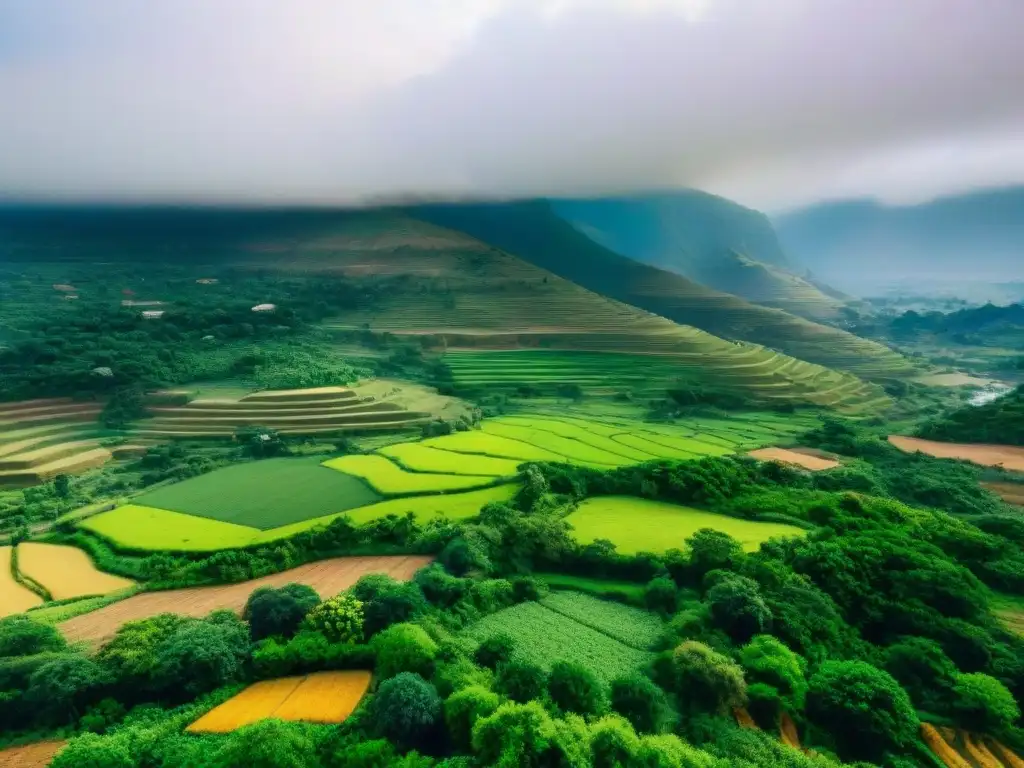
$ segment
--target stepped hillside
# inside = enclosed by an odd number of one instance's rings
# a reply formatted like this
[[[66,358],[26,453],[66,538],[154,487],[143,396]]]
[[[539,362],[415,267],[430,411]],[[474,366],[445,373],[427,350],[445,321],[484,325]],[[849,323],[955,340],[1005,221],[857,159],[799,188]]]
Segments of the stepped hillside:
[[[554,200],[550,203],[557,214],[593,240],[611,250],[640,262],[676,273],[717,290],[737,295],[752,302],[785,310],[811,319],[827,319],[835,316],[842,302],[794,273],[783,252],[770,221],[764,214],[719,197],[694,190],[616,198]]]
[[[586,288],[672,320],[727,339],[746,341],[776,349],[790,356],[871,379],[882,379],[907,375],[914,371],[910,362],[887,347],[835,328],[803,319],[780,310],[756,305],[732,295],[709,289],[679,275],[636,262],[597,244],[555,214],[548,202],[536,201],[519,203],[422,206],[410,212],[434,223],[467,233]]]

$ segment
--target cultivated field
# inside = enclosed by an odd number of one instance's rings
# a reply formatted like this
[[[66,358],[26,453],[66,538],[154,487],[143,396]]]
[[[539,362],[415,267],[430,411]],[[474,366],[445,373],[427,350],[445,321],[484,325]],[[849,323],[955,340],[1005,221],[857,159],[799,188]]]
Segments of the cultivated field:
[[[379,449],[378,453],[392,460],[404,468],[418,472],[444,473],[483,476],[513,476],[517,474],[520,461],[509,459],[477,455],[467,455],[419,443],[399,443]]]
[[[44,741],[0,750],[0,768],[44,768],[49,765],[53,758],[67,742],[63,741]]]
[[[186,616],[203,617],[215,610],[226,609],[240,613],[252,591],[263,586],[280,586],[291,583],[303,583],[312,587],[323,597],[336,595],[353,584],[363,575],[369,573],[386,573],[396,579],[407,580],[419,569],[430,563],[433,558],[425,556],[369,557],[337,558],[321,561],[243,583],[221,586],[192,588],[139,594],[61,623],[59,627],[70,641],[83,641],[96,644],[110,637],[125,622],[146,618],[163,613],[174,613]]]
[[[44,602],[42,598],[16,581],[12,573],[11,561],[13,550],[12,546],[0,546],[0,617],[21,613]]]
[[[78,526],[98,534],[124,548],[148,551],[210,551],[251,546],[281,539],[328,523],[341,516],[347,516],[354,524],[364,524],[391,514],[402,516],[411,511],[421,523],[438,516],[459,519],[475,516],[486,503],[508,501],[517,489],[513,483],[469,492],[394,499],[262,531],[254,527],[227,523],[156,508],[128,505],[85,519]]]
[[[490,615],[463,631],[462,636],[472,643],[477,644],[497,634],[509,634],[517,640],[516,657],[547,668],[559,660],[577,662],[587,667],[606,682],[642,668],[653,659],[653,653],[631,647],[603,632],[535,602],[525,602]]]
[[[1024,448],[1013,446],[948,443],[901,436],[889,436],[889,442],[907,453],[920,452],[937,458],[960,459],[984,466],[1001,467],[1008,470],[1024,472]]]
[[[31,542],[18,544],[18,568],[20,572],[44,587],[56,601],[87,596],[104,595],[133,587],[136,583],[128,579],[99,571],[85,552],[75,547]]]
[[[191,725],[186,730],[193,733],[227,733],[249,724],[269,718],[291,721],[337,724],[347,719],[358,705],[368,688],[371,680],[371,672],[358,670],[321,672],[301,677],[292,677],[258,682],[212,710]]]
[[[841,466],[838,461],[792,450],[780,448],[765,448],[751,451],[748,455],[763,461],[774,461],[797,466],[814,472],[828,470]]]
[[[725,532],[740,542],[746,551],[754,551],[769,538],[787,536],[802,536],[806,533],[803,529],[790,525],[741,519],[662,502],[630,497],[594,497],[586,500],[565,519],[574,527],[574,537],[582,543],[590,543],[599,539],[611,540],[621,554],[634,554],[641,551],[657,553],[684,546],[684,541],[702,528],[711,528]]]
[[[552,594],[540,601],[543,606],[611,637],[637,650],[652,650],[664,630],[664,623],[658,615],[648,611],[614,602],[603,600],[581,593],[565,591]]]
[[[279,458],[233,465],[143,494],[135,500],[139,506],[157,508],[265,530],[374,503],[382,499],[361,480],[327,469],[315,458]]]
[[[551,573],[535,573],[534,575],[554,590],[566,590],[582,592],[599,596],[610,595],[614,594],[625,600],[638,601],[642,599],[645,585],[641,583],[610,579],[584,577],[571,574]]]
[[[406,471],[386,457],[379,455],[348,455],[324,462],[324,466],[353,477],[361,478],[374,489],[384,495],[424,494],[475,488],[494,483],[495,477],[417,472]]]

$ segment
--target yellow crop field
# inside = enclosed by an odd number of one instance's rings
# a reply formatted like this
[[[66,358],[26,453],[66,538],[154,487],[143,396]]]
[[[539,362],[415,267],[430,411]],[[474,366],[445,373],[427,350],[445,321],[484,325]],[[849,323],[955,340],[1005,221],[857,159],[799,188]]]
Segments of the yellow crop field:
[[[56,600],[95,595],[102,595],[135,586],[132,580],[99,571],[85,552],[75,547],[40,543],[23,543],[18,546],[18,571],[44,586]]]
[[[209,712],[186,729],[194,733],[225,733],[255,722],[272,717],[280,720],[337,724],[348,718],[361,700],[370,684],[371,672],[358,670],[314,673],[303,677],[290,677],[256,683]]]
[[[0,618],[23,612],[42,603],[42,599],[33,592],[17,582],[12,575],[11,567],[12,547],[3,545],[0,549]]]

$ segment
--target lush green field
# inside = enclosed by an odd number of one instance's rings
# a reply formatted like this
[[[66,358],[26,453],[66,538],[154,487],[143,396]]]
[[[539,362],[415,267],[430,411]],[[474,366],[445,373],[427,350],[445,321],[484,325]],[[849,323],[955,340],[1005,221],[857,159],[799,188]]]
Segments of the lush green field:
[[[652,650],[664,630],[664,621],[652,612],[574,592],[556,592],[543,599],[541,605],[611,637],[633,648],[640,650]]]
[[[654,653],[635,649],[604,633],[535,602],[526,602],[488,616],[465,630],[463,636],[475,644],[495,635],[505,633],[517,639],[516,658],[547,668],[559,660],[576,662],[588,667],[598,676],[607,681],[642,668],[653,659]]]
[[[799,527],[784,524],[746,520],[662,502],[630,497],[596,497],[585,500],[566,520],[575,528],[575,538],[582,543],[589,543],[599,539],[611,540],[620,553],[631,554],[643,551],[656,553],[683,547],[685,539],[703,528],[711,528],[725,532],[740,542],[746,551],[753,551],[770,538],[782,536],[803,536],[806,532]]]
[[[138,505],[128,505],[84,519],[78,526],[98,534],[125,548],[149,551],[191,551],[200,552],[251,546],[289,537],[320,525],[324,525],[341,516],[347,516],[354,524],[364,524],[391,514],[400,515],[412,512],[420,523],[442,515],[452,519],[462,519],[474,516],[486,503],[506,501],[514,494],[516,485],[509,484],[470,492],[394,499],[266,530]]]
[[[169,510],[265,530],[374,503],[382,498],[358,478],[323,468],[315,458],[279,458],[230,466],[144,494],[135,500],[140,506]]]
[[[558,462],[567,460],[562,455],[521,441],[492,434],[477,430],[467,432],[457,432],[447,436],[431,438],[423,441],[422,445],[440,448],[444,450],[473,455],[482,455],[526,461],[551,461]]]
[[[379,455],[349,455],[326,461],[324,466],[349,476],[363,480],[380,493],[384,495],[394,495],[436,493],[480,487],[494,482],[494,476],[479,476],[416,472],[406,471],[386,457]]]
[[[517,474],[520,461],[479,455],[468,455],[417,443],[401,443],[378,449],[378,453],[391,459],[407,469],[418,472],[446,473],[483,476],[513,476]]]
[[[554,590],[569,590],[587,593],[597,596],[608,594],[617,594],[628,600],[636,602],[642,599],[644,591],[644,585],[640,583],[609,579],[592,578],[569,574],[553,573],[535,573],[534,575]]]

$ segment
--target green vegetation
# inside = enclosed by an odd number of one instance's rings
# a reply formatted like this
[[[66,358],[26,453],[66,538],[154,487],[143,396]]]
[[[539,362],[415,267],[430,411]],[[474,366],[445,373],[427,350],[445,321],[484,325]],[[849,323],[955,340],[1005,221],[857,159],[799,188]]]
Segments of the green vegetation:
[[[540,603],[545,607],[601,632],[633,648],[640,650],[650,650],[655,646],[664,630],[663,622],[656,614],[636,608],[572,592],[561,592],[545,597]]]
[[[680,546],[681,542],[703,528],[711,528],[725,532],[742,544],[745,550],[752,551],[771,538],[804,535],[807,531],[792,525],[744,520],[681,506],[646,499],[626,497],[601,497],[587,501],[565,519],[574,528],[574,536],[583,544],[603,540],[611,541],[619,552],[631,554],[642,552],[661,553]]]
[[[375,490],[384,495],[406,495],[442,492],[475,488],[495,483],[495,477],[488,477],[406,471],[386,457],[378,455],[351,455],[325,461],[324,466],[349,476],[362,479]]]
[[[378,453],[398,463],[403,467],[415,472],[445,473],[484,476],[512,476],[518,473],[518,461],[479,455],[468,455],[417,443],[401,443],[381,448]],[[435,438],[444,444],[445,438]]]
[[[569,574],[549,573],[535,573],[536,577],[552,589],[577,591],[597,597],[614,598],[625,602],[640,603],[643,599],[644,585],[639,583],[610,579],[591,578]]]
[[[1014,391],[990,403],[976,407],[968,406],[939,417],[923,424],[916,434],[922,437],[940,441],[1000,444],[1024,446],[1024,385]]]

